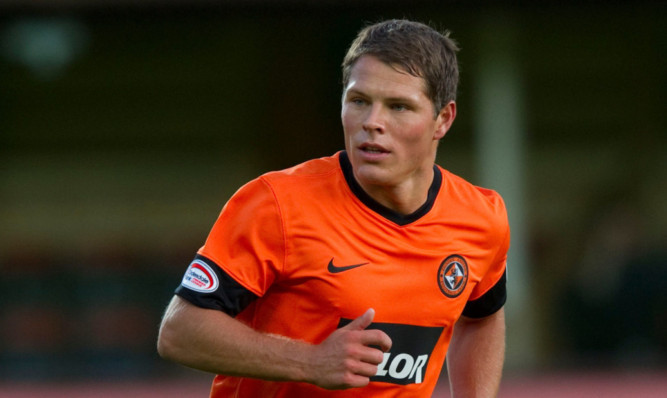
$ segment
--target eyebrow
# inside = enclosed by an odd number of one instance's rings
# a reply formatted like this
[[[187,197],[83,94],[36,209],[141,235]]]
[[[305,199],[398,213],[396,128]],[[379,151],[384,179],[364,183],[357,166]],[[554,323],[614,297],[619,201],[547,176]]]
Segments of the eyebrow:
[[[404,96],[397,96],[395,97],[389,97],[384,99],[385,101],[392,102],[403,102],[412,103],[416,102],[416,100],[410,97]],[[345,96],[346,96],[350,94],[354,94],[369,97],[369,95],[365,93],[365,92],[358,89],[354,89],[345,90]]]

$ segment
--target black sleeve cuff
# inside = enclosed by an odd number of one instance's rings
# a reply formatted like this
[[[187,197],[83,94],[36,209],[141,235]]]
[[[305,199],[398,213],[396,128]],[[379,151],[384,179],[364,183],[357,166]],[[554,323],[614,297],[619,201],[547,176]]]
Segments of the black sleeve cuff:
[[[242,311],[252,302],[257,299],[256,295],[244,287],[221,269],[215,262],[201,255],[197,255],[187,270],[182,283],[175,289],[175,294],[195,305],[202,308],[220,310],[231,316],[235,316]],[[202,263],[208,265],[208,269],[212,270],[216,274],[211,276],[218,281],[214,289],[192,289],[193,284],[185,281],[191,275],[191,271],[196,265]]]
[[[468,301],[463,311],[464,316],[472,318],[482,318],[491,315],[499,310],[505,304],[507,296],[506,287],[506,270],[500,279],[492,288],[479,298],[475,300]]]

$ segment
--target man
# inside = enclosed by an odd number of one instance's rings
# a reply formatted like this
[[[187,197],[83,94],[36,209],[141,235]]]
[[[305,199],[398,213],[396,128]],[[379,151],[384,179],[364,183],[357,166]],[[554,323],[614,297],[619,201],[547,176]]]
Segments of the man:
[[[342,120],[346,149],[326,158],[312,160],[286,170],[268,173],[241,187],[226,204],[203,247],[197,253],[164,316],[157,347],[162,357],[215,374],[211,397],[431,397],[446,356],[454,397],[491,397],[497,394],[504,356],[505,262],[510,237],[504,203],[495,192],[473,186],[434,164],[438,142],[450,128],[456,116],[457,48],[453,40],[422,24],[403,20],[390,20],[364,28],[350,47],[343,63]]]

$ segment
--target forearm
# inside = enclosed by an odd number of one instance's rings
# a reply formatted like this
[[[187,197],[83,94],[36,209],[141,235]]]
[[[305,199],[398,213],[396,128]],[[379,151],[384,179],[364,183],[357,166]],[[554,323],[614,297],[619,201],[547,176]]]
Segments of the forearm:
[[[158,351],[162,357],[196,369],[218,374],[253,377],[269,380],[278,380],[305,381],[308,368],[307,360],[311,344],[258,332],[221,312],[199,308],[176,296],[166,311],[160,330],[158,341]]]
[[[482,398],[497,396],[501,378],[505,351],[505,321],[504,310],[502,309],[492,315],[481,319],[461,318],[455,326],[447,357],[447,363],[451,389],[454,398],[465,398],[469,397]]]

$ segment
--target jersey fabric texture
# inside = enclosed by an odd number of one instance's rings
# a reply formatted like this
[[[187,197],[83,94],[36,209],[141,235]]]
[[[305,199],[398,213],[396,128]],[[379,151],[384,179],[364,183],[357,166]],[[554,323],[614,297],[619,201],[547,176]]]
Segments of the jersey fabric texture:
[[[213,381],[211,397],[430,397],[440,375],[455,322],[462,315],[481,317],[492,314],[505,304],[506,257],[509,244],[509,230],[505,206],[500,196],[493,191],[476,187],[436,165],[427,202],[413,214],[403,216],[375,202],[356,182],[346,153],[342,151],[330,157],[312,160],[286,170],[267,173],[241,187],[226,204],[176,293],[197,306],[225,311],[256,330],[315,343],[321,342],[334,331],[371,308],[375,309],[374,323],[367,329],[384,329],[394,344],[367,387],[330,391],[305,383],[268,381],[217,375]]]

